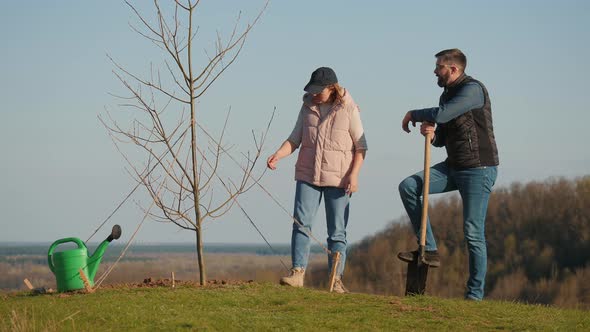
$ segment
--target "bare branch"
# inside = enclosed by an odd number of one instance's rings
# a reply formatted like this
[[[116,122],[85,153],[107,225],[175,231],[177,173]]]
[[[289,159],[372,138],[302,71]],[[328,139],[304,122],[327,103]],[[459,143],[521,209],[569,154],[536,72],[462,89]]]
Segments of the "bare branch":
[[[222,68],[219,73],[212,78],[195,98],[199,98],[224,71],[234,62],[241,51],[244,45],[246,38],[251,30],[257,23],[268,6],[270,0],[265,2],[265,4],[251,24],[249,24],[239,37],[233,41],[237,28],[240,16],[239,15],[233,31],[232,35],[227,45],[219,50],[217,54],[202,71],[193,81],[195,83],[200,80],[203,82],[196,87],[196,89],[201,88],[207,81],[213,70],[220,62],[223,57],[234,48],[239,45],[238,49],[228,64],[222,66]],[[205,75],[204,79],[201,78]]]
[[[165,90],[161,87],[149,81],[144,80],[126,70],[118,64],[115,60],[108,56],[111,61],[117,68],[119,70],[128,76],[132,78],[138,82],[148,87],[153,88],[159,91],[167,96],[176,100],[182,103],[189,104],[191,101],[184,100],[176,96],[172,93]],[[119,75],[115,73],[117,76],[128,89],[132,90],[128,83]]]

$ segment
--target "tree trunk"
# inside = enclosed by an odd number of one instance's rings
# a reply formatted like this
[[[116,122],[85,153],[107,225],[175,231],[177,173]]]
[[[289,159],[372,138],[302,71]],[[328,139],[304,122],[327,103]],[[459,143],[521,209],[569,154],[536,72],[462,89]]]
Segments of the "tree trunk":
[[[191,128],[191,146],[192,162],[193,184],[193,200],[195,213],[196,229],[196,246],[198,259],[200,283],[202,286],[206,286],[206,279],[205,264],[203,254],[202,231],[200,207],[199,203],[200,199],[199,194],[199,182],[197,166],[197,153],[196,130],[196,108],[194,94],[194,87],[192,61],[192,18],[194,6],[190,8],[189,15],[188,37],[189,36],[187,48],[188,56],[189,78],[188,84],[190,100]]]
[[[198,223],[198,227],[196,230],[196,245],[198,260],[199,271],[200,283],[203,286],[207,285],[206,284],[205,261],[203,255],[203,248],[202,237],[200,221]]]

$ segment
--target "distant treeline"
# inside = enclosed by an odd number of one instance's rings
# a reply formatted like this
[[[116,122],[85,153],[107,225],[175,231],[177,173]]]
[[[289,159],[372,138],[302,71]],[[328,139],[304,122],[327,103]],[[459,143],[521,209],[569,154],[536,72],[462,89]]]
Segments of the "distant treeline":
[[[204,244],[204,252],[209,253],[220,253],[268,255],[290,255],[291,250],[289,244],[271,244],[272,248],[265,244],[224,244],[220,243],[208,244]],[[0,243],[0,262],[4,262],[25,259],[29,256],[46,256],[51,243]],[[160,244],[133,244],[127,251],[128,254],[133,254],[172,253],[196,253],[195,245],[189,243],[175,244],[164,243]],[[117,243],[112,243],[105,252],[103,259],[107,261],[115,259],[119,256],[125,244]],[[56,252],[76,248],[75,244],[71,243],[65,243],[60,245],[56,248]],[[323,253],[322,247],[314,244],[311,248],[311,253]],[[97,243],[92,243],[88,245],[88,254],[92,254],[98,245]]]
[[[486,280],[486,297],[493,299],[515,300],[532,303],[554,304],[567,307],[590,308],[590,201],[590,175],[575,180],[551,179],[545,182],[516,183],[504,188],[496,188],[491,197],[487,214],[486,229],[488,248],[488,272]],[[386,294],[403,295],[405,288],[405,274],[407,265],[396,258],[397,252],[417,249],[416,238],[411,232],[408,218],[402,218],[391,223],[387,229],[358,243],[350,248],[344,279],[346,285],[357,291]],[[468,265],[467,250],[463,235],[462,204],[458,194],[433,201],[429,209],[429,213],[443,264],[439,269],[430,269],[427,290],[428,294],[449,297],[462,297],[468,275]],[[314,277],[319,286],[324,286],[325,278]],[[318,275],[327,271],[316,271]]]

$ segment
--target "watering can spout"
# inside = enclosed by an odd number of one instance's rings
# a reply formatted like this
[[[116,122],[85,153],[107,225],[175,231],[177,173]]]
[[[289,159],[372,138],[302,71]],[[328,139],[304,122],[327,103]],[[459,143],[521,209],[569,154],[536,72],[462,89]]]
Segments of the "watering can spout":
[[[113,226],[111,234],[101,243],[92,256],[89,257],[88,266],[89,279],[94,280],[97,271],[106,249],[111,241],[114,240],[119,239],[121,235],[121,227],[118,225]]]

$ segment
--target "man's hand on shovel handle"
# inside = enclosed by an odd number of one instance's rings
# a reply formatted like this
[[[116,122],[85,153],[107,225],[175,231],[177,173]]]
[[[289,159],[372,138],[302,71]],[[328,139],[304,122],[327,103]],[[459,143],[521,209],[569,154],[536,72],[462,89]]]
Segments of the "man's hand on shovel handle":
[[[420,127],[420,131],[423,136],[427,136],[430,135],[431,139],[431,143],[434,138],[435,126],[435,124],[428,122],[423,122]]]

